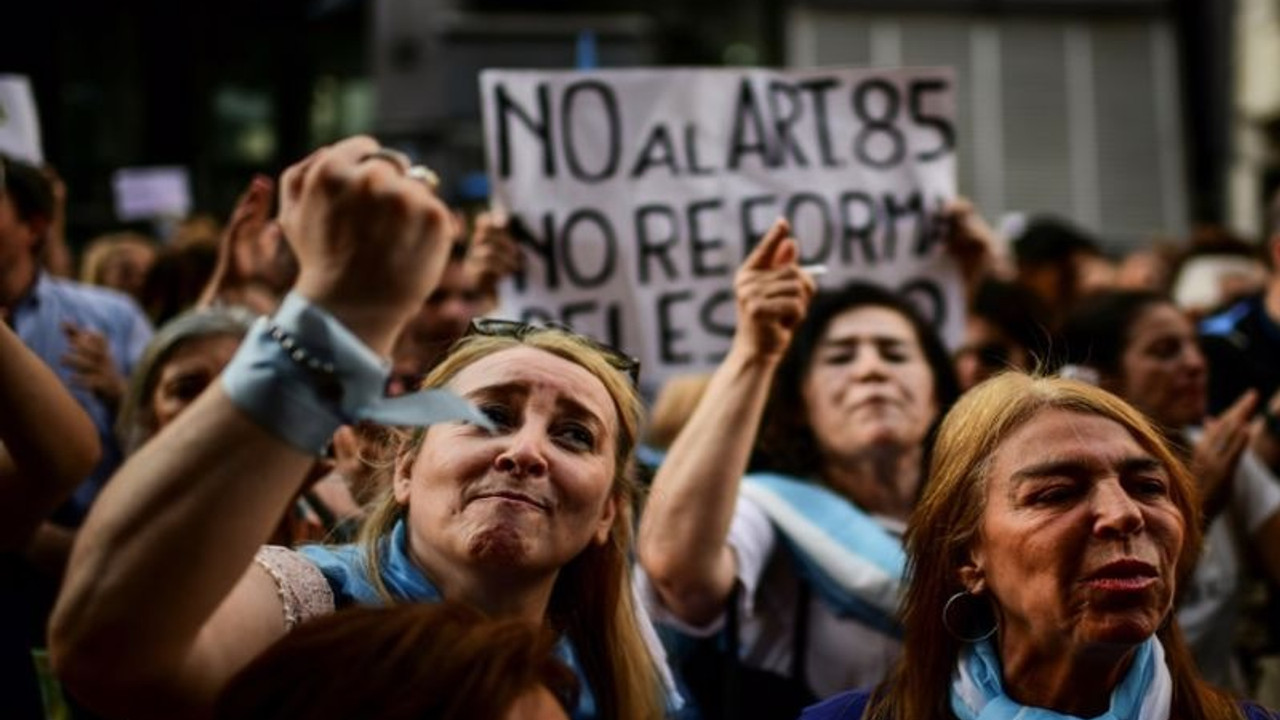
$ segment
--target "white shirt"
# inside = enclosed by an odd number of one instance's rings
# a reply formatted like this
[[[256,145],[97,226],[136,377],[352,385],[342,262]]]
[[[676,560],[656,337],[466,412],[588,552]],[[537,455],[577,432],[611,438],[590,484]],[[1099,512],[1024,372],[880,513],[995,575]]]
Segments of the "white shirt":
[[[785,677],[791,673],[799,580],[789,553],[762,509],[748,498],[739,497],[727,541],[737,560],[737,580],[740,586],[739,639],[744,665],[767,670]],[[852,688],[869,688],[881,682],[901,653],[901,642],[857,620],[838,617],[812,592],[808,617],[808,646],[805,681],[821,699]],[[638,570],[637,586],[655,621],[695,637],[709,637],[720,631],[726,621],[724,615],[701,627],[685,624],[663,605],[658,593],[642,570]],[[900,538],[905,526],[893,519],[874,517],[890,533]]]

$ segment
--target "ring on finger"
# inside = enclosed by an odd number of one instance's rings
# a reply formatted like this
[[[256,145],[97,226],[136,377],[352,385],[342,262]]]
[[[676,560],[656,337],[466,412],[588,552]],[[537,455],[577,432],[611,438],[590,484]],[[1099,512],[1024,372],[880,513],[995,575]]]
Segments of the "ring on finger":
[[[410,159],[403,153],[393,149],[383,147],[362,156],[358,162],[361,163],[371,160],[380,160],[391,163],[402,173],[409,172],[411,165]]]
[[[426,165],[417,164],[410,167],[407,172],[407,176],[420,181],[427,185],[430,190],[436,190],[440,184],[440,180],[438,174]]]

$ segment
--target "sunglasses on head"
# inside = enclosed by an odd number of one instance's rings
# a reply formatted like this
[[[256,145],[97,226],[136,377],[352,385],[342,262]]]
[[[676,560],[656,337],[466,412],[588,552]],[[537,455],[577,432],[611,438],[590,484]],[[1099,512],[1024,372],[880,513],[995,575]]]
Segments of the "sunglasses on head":
[[[472,320],[468,335],[475,335],[499,337],[508,337],[520,340],[531,334],[550,330],[563,333],[574,337],[602,355],[614,368],[627,374],[634,385],[638,383],[640,364],[639,360],[609,345],[575,332],[569,327],[556,322],[532,323],[493,318],[477,318]]]

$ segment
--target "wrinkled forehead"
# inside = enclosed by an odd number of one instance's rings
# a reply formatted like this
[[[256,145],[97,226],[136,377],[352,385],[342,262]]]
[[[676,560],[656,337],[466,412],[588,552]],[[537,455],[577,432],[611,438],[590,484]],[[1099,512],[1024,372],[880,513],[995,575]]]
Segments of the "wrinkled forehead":
[[[1170,471],[1160,456],[1140,434],[1116,418],[1100,412],[1089,412],[1071,408],[1047,407],[1038,410],[1009,432],[996,446],[989,459],[987,474],[989,480],[1001,482],[1036,473],[1059,469],[1065,472],[1071,468],[1117,468],[1140,464],[1163,473]]]
[[[618,428],[617,411],[613,399],[602,381],[581,365],[552,353],[525,344],[500,350],[480,358],[463,368],[447,383],[447,387],[466,397],[474,397],[499,388],[507,392],[518,391],[527,395],[544,392],[559,405],[568,406],[576,405],[597,416],[615,436]]]

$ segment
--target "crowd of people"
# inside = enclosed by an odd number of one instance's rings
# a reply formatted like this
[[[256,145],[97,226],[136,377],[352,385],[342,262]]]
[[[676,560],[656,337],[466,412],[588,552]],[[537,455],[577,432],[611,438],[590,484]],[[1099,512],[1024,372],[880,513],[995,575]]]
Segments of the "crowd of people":
[[[729,351],[709,375],[674,379],[648,403],[634,358],[571,330],[494,318],[500,280],[521,266],[521,249],[499,216],[465,217],[446,206],[432,173],[365,136],[320,148],[274,179],[254,177],[225,224],[194,218],[162,245],[144,235],[115,233],[88,243],[73,282],[55,183],[44,171],[0,155],[0,513],[4,513],[0,641],[5,717],[522,718],[1112,718],[1116,720],[1267,718],[1279,692],[1280,626],[1268,592],[1280,584],[1280,197],[1273,204],[1269,237],[1256,246],[1214,232],[1113,259],[1086,233],[1054,218],[1034,218],[1004,239],[962,198],[945,207],[946,245],[960,269],[970,307],[962,345],[951,351],[910,301],[868,281],[820,287],[785,219],[774,223],[734,276],[737,320]]]

